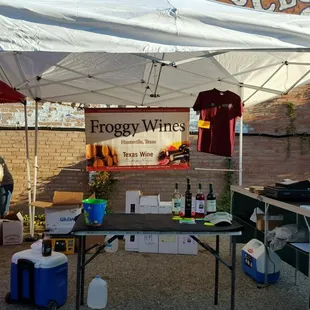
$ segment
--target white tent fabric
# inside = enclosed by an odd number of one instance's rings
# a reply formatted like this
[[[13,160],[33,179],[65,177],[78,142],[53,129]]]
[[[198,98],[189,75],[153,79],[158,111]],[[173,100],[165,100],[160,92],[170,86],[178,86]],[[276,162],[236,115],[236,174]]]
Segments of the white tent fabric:
[[[298,16],[257,11],[205,0],[109,0],[25,1],[17,0],[9,2],[0,0],[0,79],[9,84],[27,96],[53,102],[62,101],[113,105],[152,106],[192,106],[199,92],[216,87],[220,89],[231,90],[241,95],[246,105],[252,105],[287,93],[290,89],[310,81],[310,18],[306,16]]]

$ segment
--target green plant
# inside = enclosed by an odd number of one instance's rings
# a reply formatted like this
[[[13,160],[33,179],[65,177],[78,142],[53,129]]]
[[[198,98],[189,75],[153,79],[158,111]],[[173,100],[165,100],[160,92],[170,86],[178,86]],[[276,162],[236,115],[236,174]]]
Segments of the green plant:
[[[296,106],[292,103],[290,102],[286,102],[286,109],[287,107],[286,115],[288,118],[288,123],[286,127],[286,134],[289,135],[287,139],[287,158],[290,157],[291,151],[291,139],[290,135],[292,135],[295,133],[296,129],[295,123],[296,117]]]
[[[300,155],[305,155],[307,152],[306,148],[308,147],[306,146],[310,147],[310,143],[309,145],[310,140],[309,137],[310,137],[308,133],[305,133],[300,136]]]
[[[232,185],[233,181],[233,179],[234,171],[228,171],[226,172],[225,173],[224,178],[225,184],[224,182],[224,187],[219,200],[218,203],[217,211],[219,211],[230,212],[231,194],[230,186]],[[226,164],[228,170],[232,169],[232,165],[231,158],[227,158],[226,161],[227,161]]]
[[[116,185],[118,181],[118,179],[114,178],[112,174],[108,172],[104,171],[106,172],[97,172],[92,182],[89,183],[89,190],[91,194],[95,194],[96,199],[103,199],[107,200],[107,213],[111,213],[112,211],[112,205],[111,198]]]
[[[37,214],[39,215],[35,215],[35,217],[34,222],[35,226],[45,226],[45,214]],[[24,226],[30,226],[30,219],[28,214],[27,214],[23,216],[23,222]]]

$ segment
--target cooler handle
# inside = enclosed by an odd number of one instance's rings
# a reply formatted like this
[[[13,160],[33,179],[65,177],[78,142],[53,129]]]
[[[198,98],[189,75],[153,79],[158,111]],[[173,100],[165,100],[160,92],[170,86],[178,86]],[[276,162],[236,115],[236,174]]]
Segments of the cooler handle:
[[[28,271],[29,277],[29,301],[33,303],[34,303],[34,276],[35,266],[34,262],[31,261],[27,259],[18,259],[17,265],[18,275],[18,300],[22,301],[26,299],[23,296],[23,271]]]

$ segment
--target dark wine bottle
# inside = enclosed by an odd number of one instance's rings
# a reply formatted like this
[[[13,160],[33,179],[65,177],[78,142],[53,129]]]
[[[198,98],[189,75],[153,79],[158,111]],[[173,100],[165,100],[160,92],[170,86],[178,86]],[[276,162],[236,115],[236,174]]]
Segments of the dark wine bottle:
[[[187,178],[187,188],[185,194],[185,212],[184,216],[187,218],[191,218],[192,214],[192,196],[190,180],[191,179]]]
[[[198,218],[204,218],[205,216],[205,197],[203,193],[202,192],[202,185],[203,184],[199,183],[198,190],[196,196],[195,213],[195,217]]]
[[[216,212],[216,196],[213,190],[213,184],[211,183],[209,183],[209,192],[207,196],[207,215]]]

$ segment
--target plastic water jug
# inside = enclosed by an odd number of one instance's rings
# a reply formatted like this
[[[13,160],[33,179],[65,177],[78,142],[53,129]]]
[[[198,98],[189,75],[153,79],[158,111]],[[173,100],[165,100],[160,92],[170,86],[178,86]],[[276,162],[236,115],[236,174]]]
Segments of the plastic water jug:
[[[104,250],[107,252],[116,252],[118,249],[118,238],[116,239],[111,243],[108,243],[105,248]],[[112,235],[108,235],[106,236],[104,241],[106,242],[111,238],[114,236]]]
[[[106,281],[102,279],[97,275],[91,282],[89,285],[88,289],[87,304],[90,309],[103,309],[106,307],[107,303],[108,292],[107,291],[107,283]]]

